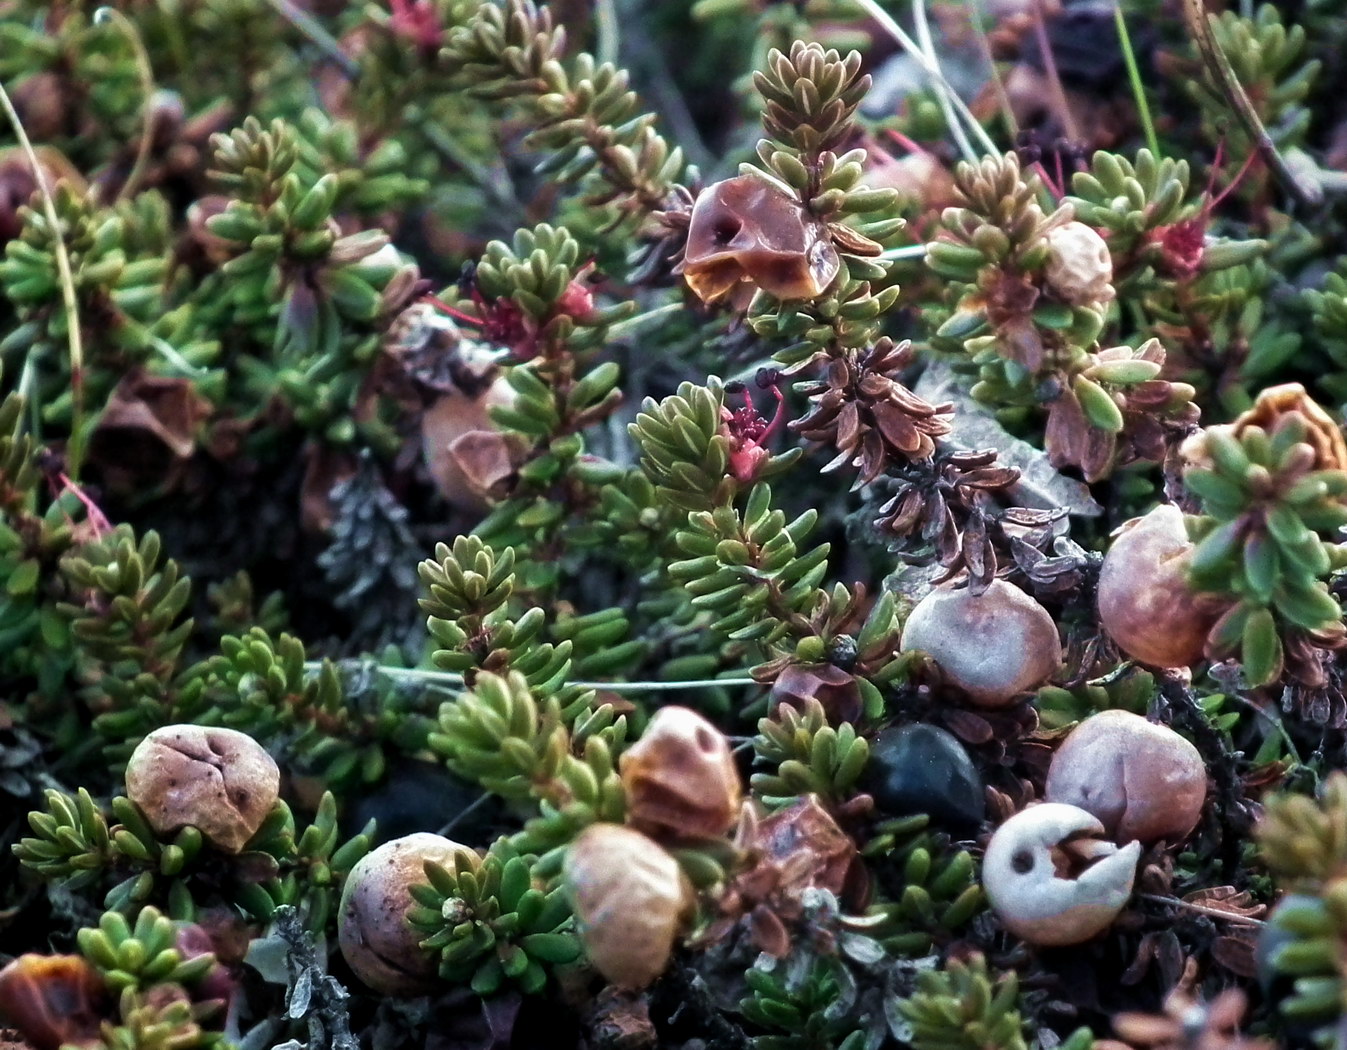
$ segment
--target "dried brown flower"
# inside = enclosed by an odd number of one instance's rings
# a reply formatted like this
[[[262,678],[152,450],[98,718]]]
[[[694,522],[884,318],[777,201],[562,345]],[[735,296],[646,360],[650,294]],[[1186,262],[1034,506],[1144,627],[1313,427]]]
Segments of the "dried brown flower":
[[[682,270],[690,289],[707,304],[719,301],[743,285],[755,286],[782,300],[811,299],[820,295],[837,277],[842,263],[825,224],[810,215],[803,203],[760,175],[745,174],[708,186],[698,196],[692,209]]]
[[[724,917],[712,925],[704,939],[712,941],[724,935],[740,918],[747,917],[749,931],[759,949],[780,958],[788,954],[793,943],[789,927],[804,915],[804,893],[811,888],[826,889],[851,907],[862,908],[869,891],[868,878],[855,844],[813,794],[767,817],[756,802],[744,807],[734,841],[749,859],[746,867],[733,880],[719,903]]]
[[[1284,416],[1296,414],[1304,421],[1306,432],[1305,442],[1313,448],[1315,455],[1310,470],[1347,470],[1347,442],[1339,425],[1305,390],[1298,382],[1267,388],[1259,394],[1252,407],[1240,415],[1225,428],[1237,439],[1249,428],[1256,426],[1271,434]],[[1188,458],[1200,462],[1205,456],[1200,447],[1200,438],[1196,438],[1183,449]]]
[[[838,455],[822,469],[826,472],[850,463],[859,468],[858,485],[870,484],[892,465],[931,458],[935,452],[935,440],[949,433],[952,404],[932,405],[910,391],[895,376],[912,361],[911,343],[896,344],[886,337],[864,351],[832,359],[823,378],[802,387],[814,404],[809,414],[791,425],[807,439],[837,446]]]
[[[1114,1017],[1114,1027],[1120,1037],[1132,1046],[1165,1050],[1272,1050],[1274,1044],[1268,1040],[1245,1038],[1238,1030],[1247,1006],[1244,992],[1230,988],[1206,1004],[1198,1000],[1191,989],[1194,973],[1190,960],[1189,972],[1165,1000],[1163,1014],[1122,1013]]]

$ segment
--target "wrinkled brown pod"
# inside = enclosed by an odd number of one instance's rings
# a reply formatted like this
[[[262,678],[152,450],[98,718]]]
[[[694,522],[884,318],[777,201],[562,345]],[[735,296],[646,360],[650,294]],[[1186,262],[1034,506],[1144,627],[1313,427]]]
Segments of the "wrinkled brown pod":
[[[809,215],[802,203],[762,177],[750,174],[728,179],[705,188],[697,198],[691,213],[683,272],[690,289],[705,302],[712,303],[724,298],[742,283],[752,284],[781,300],[816,298],[830,285],[840,272],[840,259],[825,225]]]
[[[588,959],[609,982],[622,988],[641,989],[652,983],[667,967],[677,935],[691,906],[691,889],[674,858],[650,838],[627,826],[600,823],[589,826],[569,847],[564,868],[565,882]]]
[[[929,593],[913,610],[904,626],[901,651],[924,650],[938,665],[945,681],[963,691],[977,704],[989,707],[1006,707],[1019,696],[1045,683],[1062,664],[1061,644],[1054,621],[1048,611],[1030,595],[1004,580],[994,579],[981,595],[967,587],[941,586]]]
[[[691,709],[671,705],[658,710],[639,739],[620,759],[621,778],[627,798],[627,822],[658,839],[722,836],[731,828],[739,812],[743,791],[728,741],[709,721]]]
[[[1192,592],[1187,583],[1187,567],[1194,544],[1188,538],[1182,512],[1172,504],[1161,504],[1142,517],[1130,520],[1118,530],[1101,567],[1096,598],[1100,621],[1106,632],[1129,657],[1157,667],[1188,667],[1202,659],[1205,639],[1222,611],[1221,606]]]
[[[105,998],[103,980],[83,956],[24,954],[0,970],[0,1019],[14,1025],[36,1050],[56,1050],[63,1045],[100,1046],[99,1034],[103,1002]]]
[[[457,857],[474,864],[477,856],[473,850],[433,833],[417,833],[385,843],[366,855],[352,869],[345,884],[338,913],[338,939],[344,959],[363,983],[383,994],[393,996],[415,996],[432,990],[437,967],[434,957],[418,947],[422,936],[407,922],[406,913],[414,903],[409,888],[428,882],[424,866],[429,860],[452,870]]]
[[[135,748],[128,763],[125,782],[127,795],[143,812],[155,831],[168,836],[187,826],[196,826],[206,840],[224,852],[238,853],[256,833],[279,798],[279,768],[264,748],[250,737],[236,730],[192,725],[173,725],[154,730]]]
[[[1190,742],[1171,729],[1126,711],[1109,709],[1083,720],[1055,752],[1046,781],[1046,800],[1077,806],[1096,817],[1118,842],[1183,841],[1200,820],[1207,789],[1207,774],[1202,756]]]

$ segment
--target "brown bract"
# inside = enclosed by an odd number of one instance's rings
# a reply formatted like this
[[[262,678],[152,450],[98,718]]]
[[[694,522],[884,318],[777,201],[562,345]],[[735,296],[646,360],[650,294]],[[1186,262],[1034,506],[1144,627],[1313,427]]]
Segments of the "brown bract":
[[[1161,667],[1187,667],[1201,660],[1206,637],[1226,605],[1194,593],[1187,583],[1187,568],[1193,547],[1186,530],[1182,512],[1173,504],[1163,504],[1121,526],[1102,564],[1098,582],[1097,601],[1101,625],[1126,654],[1146,664]]]
[[[105,993],[102,979],[82,956],[24,954],[15,959],[0,971],[0,1018],[15,1026],[36,1050],[56,1050],[63,1045],[100,1047],[99,1033]]]
[[[1087,718],[1076,727],[1056,751],[1047,777],[1045,799],[1077,806],[1095,816],[1118,842],[1180,842],[1193,830],[1201,816],[1207,789],[1206,767],[1201,755],[1191,743],[1172,730],[1128,711],[1108,710]]]
[[[1340,426],[1321,406],[1308,395],[1300,383],[1291,383],[1268,388],[1259,394],[1253,406],[1235,419],[1228,427],[1237,439],[1249,427],[1256,426],[1271,434],[1282,417],[1293,413],[1299,415],[1306,425],[1307,434],[1304,440],[1315,450],[1315,470],[1347,470],[1347,444]]]
[[[249,736],[233,730],[192,725],[176,725],[157,729],[138,744],[131,756],[126,771],[126,792],[158,834],[170,835],[187,826],[195,826],[210,843],[224,852],[239,853],[261,826],[279,797],[279,768],[266,750]]]
[[[770,713],[774,713],[780,704],[786,703],[802,710],[805,702],[811,698],[817,701],[826,713],[829,723],[856,722],[862,711],[862,699],[859,685],[853,675],[832,664],[810,665],[790,664],[780,673],[772,686],[770,694]]]
[[[855,911],[864,907],[868,893],[868,877],[853,839],[843,831],[815,795],[809,795],[767,817],[756,802],[744,806],[734,843],[749,857],[748,867],[736,876],[719,903],[726,917],[711,927],[706,939],[720,937],[740,918],[746,916],[753,941],[763,952],[784,958],[793,947],[789,926],[804,915],[804,891],[814,888],[828,890]]]
[[[407,910],[415,904],[409,892],[412,886],[428,883],[424,865],[430,861],[452,870],[459,861],[475,866],[478,857],[472,849],[433,833],[415,833],[383,844],[365,856],[352,869],[344,886],[338,916],[338,938],[343,957],[364,984],[388,996],[412,996],[432,990],[437,967],[433,954],[420,950],[421,935],[407,922]]]
[[[980,706],[1001,707],[1011,704],[1018,696],[1045,683],[1061,665],[1062,651],[1055,623],[1047,610],[1026,592],[998,578],[977,594],[971,588],[944,585],[933,590],[914,608],[905,625],[901,643],[901,651],[924,650],[940,668],[943,680],[961,690]]]
[[[911,362],[911,343],[896,344],[886,337],[864,351],[834,358],[824,378],[807,384],[802,388],[813,404],[809,413],[791,426],[809,440],[835,444],[839,454],[822,470],[834,470],[849,462],[860,469],[858,484],[869,484],[893,464],[929,459],[935,452],[935,440],[950,433],[951,404],[931,405],[900,382],[896,374]]]
[[[692,905],[691,889],[674,858],[650,838],[631,828],[602,823],[589,826],[570,846],[565,860],[565,880],[585,950],[594,967],[611,983],[623,988],[644,989],[666,968],[677,935]]]
[[[690,708],[671,706],[659,709],[640,738],[620,759],[621,779],[627,799],[627,821],[659,840],[723,836],[735,822],[741,805],[742,787],[727,739],[711,723]]]
[[[703,302],[712,303],[724,298],[742,284],[750,284],[782,300],[816,298],[830,285],[840,272],[840,257],[831,240],[827,226],[810,215],[801,202],[761,176],[743,175],[708,186],[698,196],[692,210],[682,271],[689,287]]]

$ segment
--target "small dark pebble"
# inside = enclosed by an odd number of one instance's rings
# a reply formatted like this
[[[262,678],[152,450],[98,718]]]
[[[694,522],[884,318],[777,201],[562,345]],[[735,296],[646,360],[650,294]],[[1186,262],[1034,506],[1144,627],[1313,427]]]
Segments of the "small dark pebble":
[[[938,727],[921,723],[887,728],[874,740],[866,769],[867,789],[881,812],[892,817],[926,813],[935,825],[954,833],[972,833],[985,818],[985,799],[983,783],[967,752],[951,733]]]

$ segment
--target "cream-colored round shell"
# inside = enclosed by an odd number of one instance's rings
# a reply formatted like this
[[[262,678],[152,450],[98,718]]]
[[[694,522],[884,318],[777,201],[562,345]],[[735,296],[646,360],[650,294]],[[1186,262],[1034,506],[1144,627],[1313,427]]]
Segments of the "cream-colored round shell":
[[[1052,616],[1034,598],[1018,588],[998,578],[979,596],[966,587],[939,586],[915,606],[905,625],[900,647],[904,651],[920,650],[928,653],[940,668],[945,680],[967,694],[974,702],[987,707],[1007,706],[1017,697],[1045,683],[1061,665],[1062,656],[1060,640]]]
[[[565,880],[585,950],[594,967],[613,985],[638,990],[651,984],[666,968],[690,901],[690,889],[675,859],[650,838],[631,828],[613,824],[595,824],[586,829],[569,848],[565,864]]]
[[[475,856],[474,850],[441,836],[423,831],[384,843],[362,858],[350,871],[343,890],[338,915],[338,936],[340,949],[349,966],[367,986],[385,995],[408,996],[423,994],[433,988],[437,967],[434,957],[418,947],[424,936],[407,923],[407,913],[414,903],[409,888],[428,881],[423,868],[428,860],[452,869],[457,855]]]
[[[262,746],[245,734],[235,730],[186,724],[161,727],[144,738],[131,754],[125,776],[126,794],[141,810],[156,832],[168,836],[189,825],[196,827],[207,841],[226,853],[238,853],[257,832],[279,798],[280,774],[276,763]]]
[[[1000,826],[991,838],[983,857],[982,882],[990,907],[1005,928],[1030,943],[1045,946],[1075,945],[1096,936],[1113,922],[1130,897],[1141,847],[1136,841],[1120,849],[1112,843],[1096,839],[1090,843],[1093,862],[1074,879],[1057,876],[1051,849],[1071,837],[1102,834],[1103,828],[1091,814],[1071,805],[1044,803],[1027,807]]]

